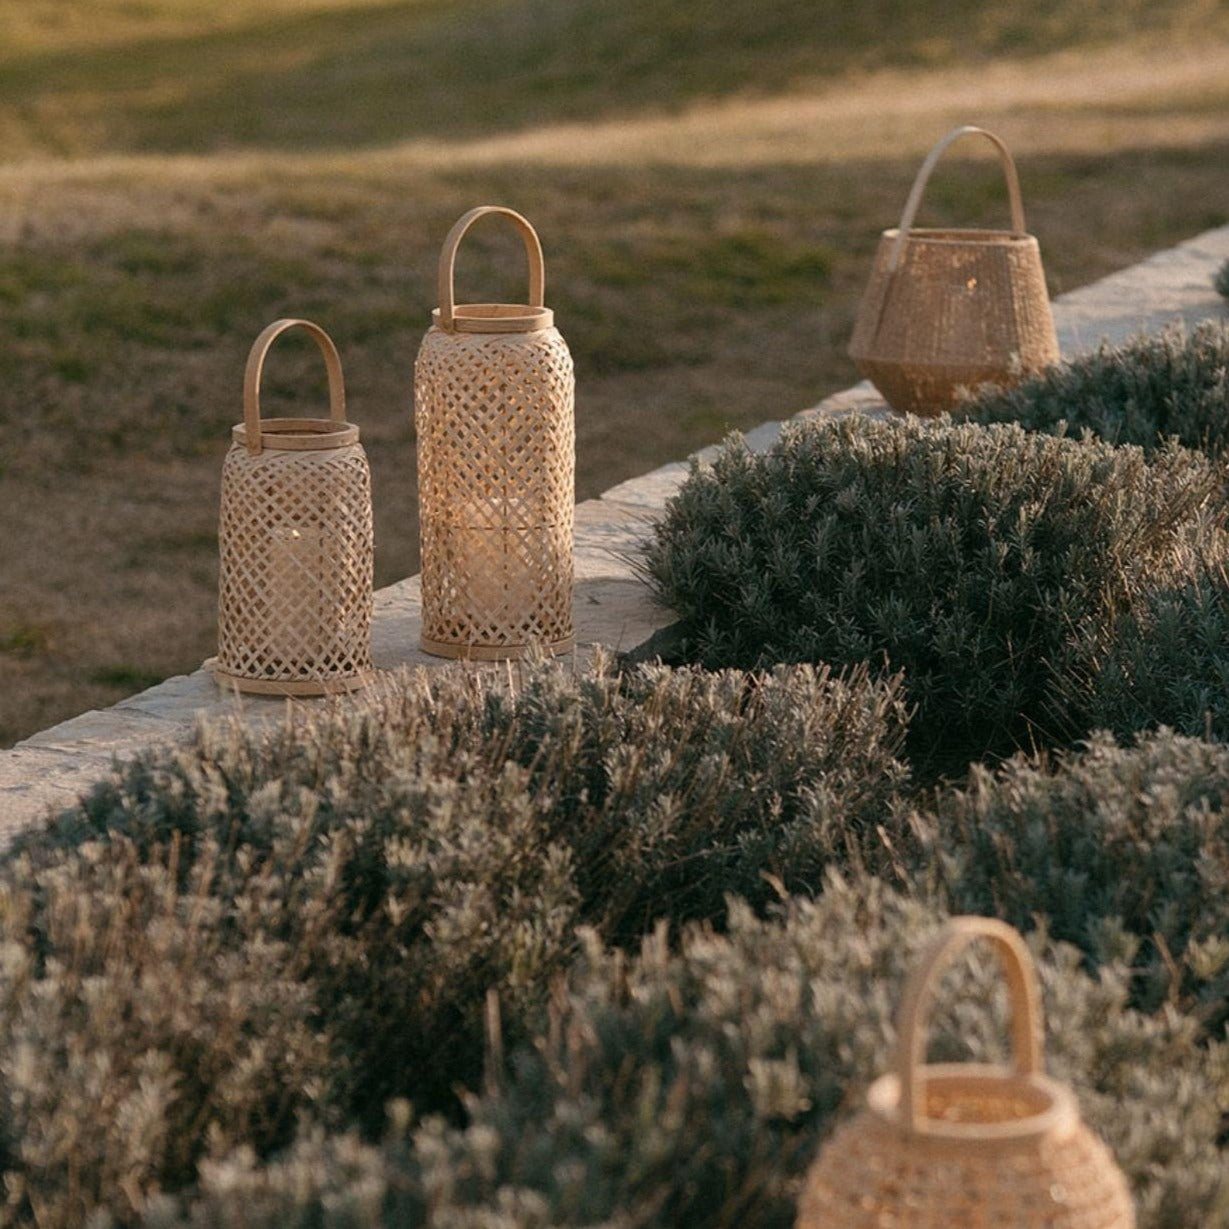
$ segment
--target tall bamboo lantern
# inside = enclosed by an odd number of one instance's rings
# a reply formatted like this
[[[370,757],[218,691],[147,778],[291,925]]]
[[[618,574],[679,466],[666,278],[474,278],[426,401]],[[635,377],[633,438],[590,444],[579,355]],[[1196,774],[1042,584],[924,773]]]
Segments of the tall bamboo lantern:
[[[446,657],[494,660],[519,657],[534,643],[555,654],[573,647],[574,381],[572,358],[544,301],[544,261],[538,236],[526,218],[507,208],[483,205],[464,214],[449,232],[441,251],[438,273],[438,302],[415,364],[415,415],[417,435],[423,614],[421,645],[426,652]],[[475,221],[490,213],[509,219],[522,236],[529,262],[528,304],[455,303],[454,270],[457,247]]]
[[[306,320],[284,319],[270,324],[256,339],[246,364],[243,423],[233,428],[232,444],[223,466],[220,521],[219,650],[210,667],[219,685],[249,693],[307,696],[354,690],[370,681],[370,633],[373,599],[373,532],[370,472],[357,427],[346,421],[343,375],[337,350],[324,330]],[[295,328],[308,332],[322,352],[328,376],[331,415],[328,419],[261,419],[259,395],[264,362],[275,339]]]
[[[1041,1000],[1035,968],[1027,948],[1015,929],[991,918],[965,917],[951,919],[922,958],[907,984],[898,1019],[896,1070],[876,1080],[867,1093],[867,1108],[826,1143],[807,1177],[795,1229],[1091,1229],[1134,1229],[1134,1213],[1124,1177],[1103,1144],[1083,1125],[1072,1090],[1043,1075]],[[974,1064],[925,1065],[926,1021],[939,978],[955,956],[977,939],[989,939],[1006,973],[1012,1013],[1013,1068]]]

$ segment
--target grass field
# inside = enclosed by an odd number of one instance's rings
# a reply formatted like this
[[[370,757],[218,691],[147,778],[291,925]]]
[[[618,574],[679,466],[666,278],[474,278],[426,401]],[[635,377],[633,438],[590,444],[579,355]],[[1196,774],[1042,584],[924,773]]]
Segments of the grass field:
[[[1229,5],[1198,0],[916,4],[903,0],[730,0],[663,6],[651,0],[266,0],[0,0],[0,744],[201,662],[214,641],[217,484],[250,340],[270,318],[309,315],[333,332],[346,364],[351,415],[362,427],[376,483],[378,583],[417,570],[411,364],[433,300],[437,247],[455,216],[475,202],[508,203],[532,217],[547,249],[549,301],[577,359],[579,498],[766,418],[788,415],[857,378],[843,351],[878,230],[895,222],[921,155],[950,124],[977,120],[1001,132],[1017,152],[1029,214],[1057,294],[1229,218]],[[997,225],[1007,211],[997,166],[972,144],[939,170],[923,211],[932,222]],[[521,296],[515,237],[480,229],[461,253],[460,297]],[[269,412],[321,402],[324,383],[309,345],[287,340],[272,357],[266,384]]]

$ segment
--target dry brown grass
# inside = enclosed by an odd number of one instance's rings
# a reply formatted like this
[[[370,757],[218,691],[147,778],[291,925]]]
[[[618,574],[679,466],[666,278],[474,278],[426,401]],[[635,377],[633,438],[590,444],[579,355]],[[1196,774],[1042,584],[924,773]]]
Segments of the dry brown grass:
[[[1020,57],[987,52],[970,72],[935,54],[873,74],[854,63],[830,80],[706,96],[697,90],[619,108],[601,94],[544,120],[485,126],[473,114],[456,130],[426,121],[400,139],[346,144],[348,118],[312,151],[287,138],[279,151],[201,129],[198,153],[178,141],[187,120],[168,111],[156,141],[124,142],[142,108],[117,117],[86,105],[69,133],[72,92],[43,91],[37,124],[0,90],[0,315],[0,745],[87,707],[110,703],[150,680],[197,666],[213,646],[217,482],[248,344],[262,325],[282,313],[309,315],[334,333],[346,363],[350,404],[371,455],[377,504],[377,581],[383,584],[417,569],[410,368],[431,305],[437,245],[456,214],[482,199],[511,203],[536,221],[548,251],[548,297],[578,360],[578,497],[766,419],[790,414],[856,379],[843,349],[878,230],[894,222],[921,154],[951,122],[976,119],[1001,130],[1019,154],[1031,226],[1040,237],[1053,290],[1061,293],[1229,217],[1229,41],[1187,39],[1158,56],[1154,32],[1141,40]],[[996,167],[972,147],[937,174],[925,211],[935,221],[994,225],[1005,211]],[[479,232],[462,254],[461,293],[516,295],[522,274],[512,237]],[[269,409],[323,398],[311,348],[288,341],[270,360]],[[341,22],[351,10],[372,22],[431,4],[361,6],[314,0],[312,20]],[[57,139],[84,146],[70,159],[48,157]],[[113,48],[127,37],[121,23],[103,28]],[[287,111],[329,102],[294,96]],[[170,48],[185,32],[155,31]],[[242,27],[239,5],[223,14]]]

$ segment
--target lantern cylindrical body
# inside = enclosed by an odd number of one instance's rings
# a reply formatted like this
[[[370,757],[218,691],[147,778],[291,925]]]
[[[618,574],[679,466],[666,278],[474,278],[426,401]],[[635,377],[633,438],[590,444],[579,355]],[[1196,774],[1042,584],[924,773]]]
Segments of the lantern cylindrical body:
[[[256,393],[263,358],[274,337],[303,321],[280,321],[261,334],[250,361],[245,423],[235,428],[233,443],[223,465],[219,533],[219,647],[211,668],[220,686],[262,694],[315,695],[352,690],[370,681],[370,635],[373,600],[373,528],[370,470],[356,427],[344,420],[339,364],[325,334],[313,334],[328,358],[334,410],[331,419],[260,419]]]
[[[417,437],[423,617],[421,645],[426,652],[448,657],[492,660],[518,657],[535,644],[552,653],[568,651],[574,642],[572,616],[575,449],[573,364],[567,346],[541,302],[540,249],[528,223],[510,211],[485,207],[463,217],[446,243],[441,275],[441,307],[420,348],[415,367],[415,417]],[[532,261],[530,305],[486,304],[452,305],[452,260],[461,235],[484,211],[510,215],[521,228]]]

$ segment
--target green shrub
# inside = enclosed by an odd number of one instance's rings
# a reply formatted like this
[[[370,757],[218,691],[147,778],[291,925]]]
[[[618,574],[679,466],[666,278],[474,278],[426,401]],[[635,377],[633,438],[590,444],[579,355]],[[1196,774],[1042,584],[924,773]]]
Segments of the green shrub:
[[[483,1058],[483,1000],[498,992],[511,1045],[575,949],[575,926],[587,921],[609,937],[625,937],[646,917],[719,917],[726,887],[743,888],[761,903],[785,888],[816,886],[828,861],[889,865],[904,843],[883,826],[903,769],[892,755],[904,732],[898,684],[801,667],[758,678],[648,669],[620,676],[603,665],[581,676],[556,666],[528,667],[515,694],[454,673],[407,679],[368,706],[260,735],[229,727],[203,730],[189,749],[149,751],[46,831],[29,835],[0,867],[0,1161],[9,1218],[45,1229],[83,1225],[96,1206],[127,1220],[153,1192],[189,1183],[202,1160],[244,1148],[258,1158],[287,1143],[296,1121],[378,1130],[389,1098],[411,1097],[420,1111],[456,1112],[456,1088],[476,1086]]]
[[[1165,726],[1184,734],[1229,741],[1229,579],[1224,562],[1229,544],[1221,537],[1194,553],[1181,578],[1148,594],[1137,606],[1106,628],[1094,629],[1083,659],[1089,663],[1086,672],[1069,674],[1064,681],[1071,703],[1087,713],[1090,727],[1109,730],[1124,739],[1139,731]]]
[[[1087,729],[1062,688],[1063,675],[1089,669],[1071,651],[1173,573],[1178,544],[1212,498],[1219,479],[1209,463],[1184,449],[1165,448],[1149,461],[1139,449],[1032,434],[1009,424],[990,427],[856,419],[814,422],[787,430],[771,452],[755,456],[736,444],[726,447],[709,470],[695,468],[658,525],[644,567],[659,595],[681,615],[682,655],[710,666],[753,667],[775,662],[824,661],[843,666],[866,661],[905,672],[908,695],[918,708],[912,727],[914,750],[964,759],[1068,739]]]
[[[859,1106],[867,1082],[890,1063],[894,1009],[903,975],[939,917],[934,909],[867,880],[854,885],[834,879],[815,903],[792,902],[779,919],[764,921],[735,901],[726,936],[695,924],[672,946],[660,927],[631,961],[590,935],[583,955],[555,995],[537,1036],[492,1077],[492,1089],[469,1100],[469,1122],[459,1129],[434,1119],[378,1148],[363,1149],[352,1139],[307,1138],[269,1168],[241,1156],[209,1165],[190,1211],[162,1210],[149,1229],[225,1227],[248,1229],[487,1226],[491,1229],[567,1226],[789,1229],[804,1172],[833,1123]],[[1148,1018],[1126,1007],[1126,968],[1112,965],[1095,979],[1080,971],[1078,953],[1046,942],[1038,946],[1047,1009],[1049,1069],[1077,1089],[1086,1121],[1108,1141],[1134,1187],[1141,1229],[1177,1229],[1226,1223],[1228,1149],[1217,1144],[1221,1113],[1229,1106],[1229,1046],[1197,1046],[1198,1026],[1174,1011]],[[935,1020],[933,1051],[944,1058],[998,1058],[1006,1016],[1002,995],[983,1004],[999,972],[985,956],[950,974]]]
[[[1218,293],[1229,300],[1229,260],[1226,260],[1220,267],[1214,277],[1214,287]]]
[[[1180,329],[1134,339],[1122,347],[1101,346],[1098,350],[1053,367],[1014,388],[983,395],[961,408],[960,415],[982,423],[1013,421],[1032,431],[1087,430],[1114,444],[1137,444],[1152,453],[1173,437],[1185,446],[1219,456],[1229,444],[1229,329],[1223,323],[1205,322],[1188,334]]]
[[[954,911],[990,913],[1024,929],[1040,918],[1051,937],[1075,943],[1094,967],[1116,962],[1131,966],[1134,1001],[1151,1011],[1167,1000],[1179,1003],[1216,1036],[1229,1020],[1229,747],[1163,733],[1142,736],[1130,749],[1121,749],[1106,735],[1095,737],[1086,751],[1061,757],[1052,771],[1020,757],[995,771],[974,767],[967,789],[941,793],[922,827],[930,836],[930,859]]]
[[[0,1119],[7,1190],[16,1222],[61,1227],[81,1226],[96,1205],[126,1217],[154,1190],[190,1181],[202,1156],[246,1145],[260,1155],[286,1142],[298,1117],[334,1123],[378,1121],[391,1092],[413,1093],[427,1105],[446,1105],[453,1081],[474,1078],[482,1042],[472,1003],[494,986],[515,1004],[564,963],[579,914],[568,849],[543,838],[523,771],[482,773],[480,754],[454,756],[455,780],[408,767],[418,755],[430,761],[432,748],[368,754],[381,735],[371,723],[334,723],[261,743],[234,732],[205,735],[192,751],[149,756],[85,805],[97,839],[60,847],[32,843],[0,872],[0,938],[16,971],[0,988],[0,1053],[14,1057],[0,1068]],[[60,828],[85,837],[78,817]]]
[[[718,918],[728,893],[738,893],[758,905],[785,891],[816,890],[824,867],[831,863],[899,874],[910,833],[893,825],[888,806],[908,774],[896,757],[904,741],[908,717],[899,676],[874,682],[860,665],[838,678],[828,667],[782,667],[763,675],[640,667],[617,680],[602,666],[597,674],[576,678],[563,671],[543,671],[522,688],[511,705],[492,692],[486,700],[499,753],[532,771],[548,832],[572,851],[584,917],[612,938],[637,939],[655,919]]]

